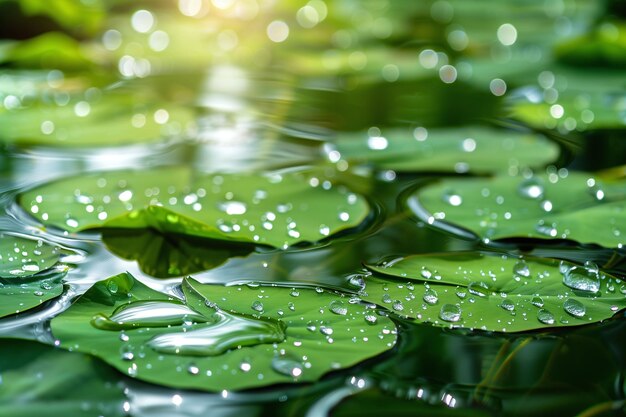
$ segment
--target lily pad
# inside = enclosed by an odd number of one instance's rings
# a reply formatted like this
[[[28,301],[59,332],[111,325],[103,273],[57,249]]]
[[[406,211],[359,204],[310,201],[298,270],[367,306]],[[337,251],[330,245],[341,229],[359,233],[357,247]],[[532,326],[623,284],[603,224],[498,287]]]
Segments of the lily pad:
[[[347,135],[341,136],[326,150],[330,158],[338,151],[342,158],[353,163],[371,164],[380,169],[389,169],[406,172],[419,172],[428,171],[488,173],[493,172],[505,172],[512,166],[541,167],[555,160],[559,153],[558,146],[542,135],[530,133],[499,129],[483,126],[469,126],[460,128],[414,129],[392,129],[372,134]]]
[[[91,417],[95,416],[120,417],[125,416],[123,385],[118,383],[119,375],[111,369],[86,355],[68,352],[34,342],[9,339],[1,339],[0,344],[0,371],[2,375],[2,390],[0,390],[0,415],[15,417],[43,416],[50,417]]]
[[[482,178],[443,180],[419,190],[409,198],[408,204],[420,219],[434,226],[470,239],[477,238],[490,240],[512,238],[567,239],[583,243],[591,243],[611,248],[621,247],[626,240],[626,231],[622,228],[626,220],[626,200],[625,185],[623,181],[600,183],[591,173],[571,172],[566,176],[552,172],[530,178],[505,176],[486,179]]]
[[[60,256],[60,248],[56,246],[46,243],[42,240],[30,239],[0,232],[0,278],[9,278],[26,277],[31,276],[48,269],[55,265],[58,261]]]
[[[340,295],[310,288],[295,289],[271,286],[245,285],[226,286],[201,284],[191,278],[183,280],[183,290],[187,304],[150,289],[125,272],[96,284],[67,310],[52,320],[52,332],[64,348],[96,355],[130,376],[155,383],[178,388],[191,388],[210,391],[235,390],[282,383],[314,381],[331,370],[347,367],[392,348],[396,342],[395,327],[389,318],[380,316],[362,304],[351,304]]]
[[[140,98],[133,94],[119,92],[111,93],[103,93],[94,88],[86,92],[83,97],[66,98],[68,102],[35,102],[30,106],[0,111],[0,142],[24,145],[37,145],[63,147],[90,146],[112,146],[161,140],[167,138],[184,136],[193,123],[193,112],[189,109],[181,106],[144,97]]]
[[[154,277],[162,278],[184,276],[198,272],[212,269],[222,264],[232,257],[248,255],[254,249],[249,245],[236,244],[197,238],[189,236],[160,233],[153,229],[130,230],[126,229],[104,229],[102,235],[102,240],[110,251],[122,258],[137,261],[142,271]]]
[[[379,304],[416,321],[443,327],[460,327],[505,332],[516,332],[555,327],[566,327],[598,322],[612,317],[617,311],[626,308],[626,287],[621,280],[598,270],[597,266],[589,264],[585,266],[569,264],[550,259],[506,257],[498,254],[463,253],[436,255],[416,255],[398,259],[378,266],[367,266],[375,275],[367,278],[362,299]]]
[[[526,87],[512,96],[509,102],[510,116],[530,126],[540,129],[549,129],[558,128],[564,132],[609,129],[622,129],[626,127],[626,101],[624,97],[626,93],[626,84],[624,80],[624,71],[599,67],[592,72],[560,66],[555,66],[539,75],[540,85]]]
[[[369,214],[369,206],[364,198],[307,170],[292,170],[259,174],[208,174],[195,172],[185,167],[167,167],[150,170],[103,172],[64,179],[30,190],[20,196],[21,205],[44,224],[73,232],[99,228],[138,229],[153,228],[165,233],[175,233],[206,238],[266,245],[284,248],[299,242],[315,242],[340,231],[359,226]]]

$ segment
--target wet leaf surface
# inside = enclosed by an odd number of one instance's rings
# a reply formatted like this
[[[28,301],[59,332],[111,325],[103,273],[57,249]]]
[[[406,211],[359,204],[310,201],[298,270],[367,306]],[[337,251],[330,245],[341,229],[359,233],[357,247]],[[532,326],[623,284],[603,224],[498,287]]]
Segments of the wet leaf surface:
[[[395,327],[391,320],[360,304],[352,304],[344,297],[320,289],[246,285],[225,286],[200,284],[192,279],[184,279],[183,288],[187,305],[148,288],[128,274],[121,274],[95,284],[67,310],[52,321],[52,332],[61,342],[61,347],[96,355],[128,375],[157,384],[181,388],[192,388],[210,391],[234,390],[292,382],[313,382],[330,371],[347,367],[393,348],[396,339]]]
[[[439,228],[470,238],[474,237],[489,240],[512,238],[568,239],[583,243],[591,243],[610,248],[621,247],[626,237],[621,227],[626,220],[624,185],[622,181],[602,182],[591,174],[580,172],[571,172],[566,177],[553,172],[528,178],[503,176],[493,178],[445,179],[418,190],[408,199],[408,204],[420,220]]]
[[[595,265],[574,265],[548,259],[519,258],[471,253],[449,253],[440,255],[418,255],[400,258],[380,266],[367,266],[375,275],[366,278],[366,288],[361,296],[364,300],[384,306],[399,315],[408,317],[416,321],[443,327],[459,327],[504,332],[516,332],[557,327],[574,326],[598,322],[609,318],[626,307],[626,285],[619,279],[599,271]]]
[[[31,190],[20,197],[21,205],[44,224],[73,232],[98,228],[137,229],[154,228],[164,233],[174,233],[237,242],[285,247],[301,242],[316,242],[340,231],[359,226],[369,214],[369,206],[365,199],[340,185],[334,185],[323,177],[316,176],[315,172],[303,170],[253,174],[202,174],[183,167],[169,167],[142,171],[114,171],[64,179]]]
[[[420,127],[413,129],[374,130],[368,133],[339,136],[332,145],[327,147],[328,158],[335,158],[334,152],[339,152],[342,158],[352,163],[369,164],[379,169],[389,169],[404,172],[417,172],[486,173],[507,171],[511,165],[526,167],[541,167],[555,160],[558,155],[558,147],[541,135],[482,126],[469,126],[458,128],[449,128],[427,129]]]

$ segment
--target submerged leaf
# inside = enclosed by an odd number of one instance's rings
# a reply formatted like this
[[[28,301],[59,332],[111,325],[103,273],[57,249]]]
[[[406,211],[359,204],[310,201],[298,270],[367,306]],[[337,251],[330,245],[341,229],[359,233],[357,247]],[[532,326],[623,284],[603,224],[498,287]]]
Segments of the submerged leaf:
[[[470,126],[459,128],[448,128],[404,130],[396,129],[360,135],[342,135],[327,150],[329,157],[333,157],[332,152],[339,152],[342,158],[353,163],[370,164],[379,169],[389,169],[405,172],[421,172],[425,171],[489,173],[494,172],[506,172],[511,165],[526,167],[541,167],[555,160],[558,155],[558,146],[541,135],[480,126]]]
[[[168,167],[142,171],[122,171],[98,173],[64,179],[31,190],[19,196],[22,206],[44,224],[73,232],[98,228],[137,229],[153,228],[165,233],[175,233],[212,239],[285,247],[301,242],[316,242],[340,231],[356,227],[362,223],[369,214],[369,206],[364,198],[352,193],[347,189],[315,176],[313,171],[288,171],[259,174],[208,174],[198,173],[184,167]]]
[[[530,178],[516,177],[506,177],[462,179],[447,179],[418,190],[407,202],[415,214],[422,220],[436,227],[470,238],[480,238],[489,240],[522,237],[549,239],[568,239],[584,243],[593,243],[608,247],[621,247],[626,240],[626,232],[622,226],[626,221],[626,195],[623,181],[602,183],[598,181],[590,173],[570,172],[564,179],[555,172],[545,175],[538,175]]]
[[[553,259],[517,258],[502,256],[498,254],[458,253],[449,253],[438,255],[414,255],[377,266],[367,266],[375,274],[368,278],[361,299],[379,304],[416,321],[444,327],[460,327],[493,331],[518,332],[553,327],[565,327],[597,322],[610,318],[620,310],[626,308],[626,294],[620,290],[621,280],[604,273],[592,265],[582,266],[566,264]]]
[[[350,304],[339,295],[307,288],[294,289],[282,287],[247,285],[226,286],[201,284],[191,279],[184,279],[183,286],[186,304],[150,289],[137,281],[129,274],[121,274],[96,284],[74,303],[69,309],[52,320],[52,332],[61,342],[61,347],[94,354],[129,375],[150,382],[180,388],[191,388],[211,391],[234,390],[281,383],[315,381],[330,370],[348,367],[391,348],[396,343],[395,327],[388,317],[380,316],[373,324],[364,317],[375,312],[358,303]],[[332,309],[339,303],[346,306],[346,314],[339,314]]]

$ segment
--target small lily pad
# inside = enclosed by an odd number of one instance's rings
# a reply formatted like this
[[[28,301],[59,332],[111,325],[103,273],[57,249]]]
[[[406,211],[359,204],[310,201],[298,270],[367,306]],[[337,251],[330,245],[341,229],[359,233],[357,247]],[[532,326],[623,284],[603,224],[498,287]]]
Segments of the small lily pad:
[[[39,240],[25,238],[5,233],[0,233],[0,317],[16,314],[38,306],[45,302],[58,296],[63,292],[62,279],[65,275],[67,268],[62,265],[54,266],[58,264],[60,253],[60,248]]]
[[[344,159],[353,163],[370,164],[379,169],[389,169],[406,172],[421,172],[428,171],[488,173],[495,172],[506,172],[511,165],[526,167],[541,167],[555,160],[559,153],[558,146],[542,135],[494,128],[483,126],[469,126],[458,128],[439,128],[427,130],[423,128],[411,129],[392,129],[379,132],[340,136],[327,150],[329,157],[336,158],[336,151]]]
[[[0,278],[8,279],[20,277],[27,277],[37,274],[50,268],[58,262],[60,255],[60,248],[56,246],[46,243],[42,240],[30,239],[0,232]]]
[[[103,92],[94,88],[89,90],[82,96],[64,98],[61,93],[56,99],[62,102],[35,102],[29,106],[0,111],[0,141],[14,144],[65,147],[112,146],[161,140],[168,138],[184,136],[193,123],[193,113],[190,109],[174,104],[146,97],[138,98],[136,94]]]
[[[31,190],[19,196],[21,205],[44,224],[73,232],[101,228],[136,229],[154,228],[162,232],[285,248],[299,242],[316,242],[340,231],[359,226],[371,212],[365,199],[340,185],[334,185],[323,177],[316,176],[314,171],[296,170],[258,174],[207,174],[195,172],[185,167],[168,167],[150,170],[104,172],[63,179]]]
[[[52,320],[52,332],[64,348],[89,353],[101,358],[123,372],[146,381],[178,388],[190,388],[211,391],[236,390],[282,383],[315,381],[331,370],[348,367],[393,347],[396,340],[395,327],[389,318],[376,315],[374,311],[359,303],[351,304],[347,298],[319,289],[248,285],[225,286],[200,284],[192,279],[185,279],[182,285],[187,304],[150,289],[125,273],[95,284],[67,310]]]
[[[417,321],[443,327],[460,327],[505,332],[516,332],[555,327],[566,327],[598,322],[610,318],[620,310],[626,308],[626,288],[621,280],[598,270],[597,266],[589,264],[584,266],[569,264],[550,259],[506,257],[498,254],[462,253],[450,253],[438,255],[416,255],[398,259],[376,266],[366,266],[375,274],[366,279],[366,286],[361,295],[362,299],[384,306],[398,314]]]
[[[626,240],[626,232],[622,226],[626,220],[626,197],[624,181],[606,182],[597,181],[591,173],[571,172],[566,175],[553,172],[528,178],[506,176],[491,178],[453,179],[443,180],[418,190],[408,199],[408,204],[420,219],[434,226],[468,238],[478,238],[490,240],[512,238],[568,239],[583,243],[592,243],[611,248],[621,247]]]

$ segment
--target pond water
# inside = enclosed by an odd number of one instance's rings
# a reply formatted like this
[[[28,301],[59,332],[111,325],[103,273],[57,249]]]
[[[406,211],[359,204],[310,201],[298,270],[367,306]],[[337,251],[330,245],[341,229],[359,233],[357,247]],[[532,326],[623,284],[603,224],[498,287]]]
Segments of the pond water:
[[[129,2],[59,2],[49,9],[34,2],[0,0],[0,410],[2,416],[213,416],[546,415],[608,416],[625,414],[625,267],[626,164],[626,12],[619,1],[549,0],[483,2],[478,0],[352,1],[193,0]]]

